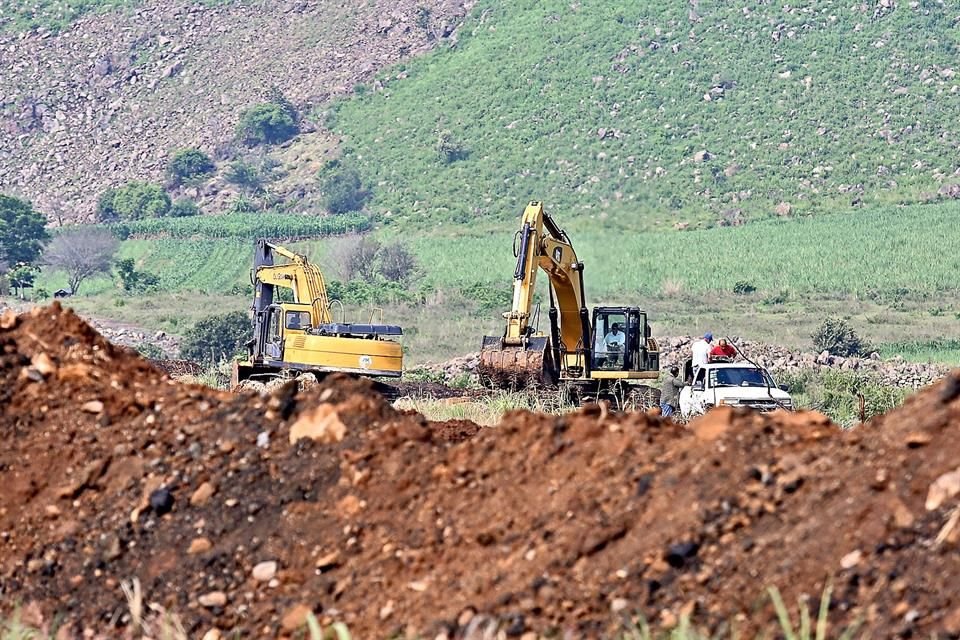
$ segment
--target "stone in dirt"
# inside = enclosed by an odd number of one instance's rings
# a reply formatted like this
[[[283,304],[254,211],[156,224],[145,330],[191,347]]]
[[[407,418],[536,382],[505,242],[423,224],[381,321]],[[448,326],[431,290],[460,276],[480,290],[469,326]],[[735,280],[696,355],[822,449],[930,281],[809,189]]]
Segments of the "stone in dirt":
[[[266,561],[258,564],[254,567],[251,573],[252,578],[259,582],[268,582],[276,576],[278,565],[276,561]]]

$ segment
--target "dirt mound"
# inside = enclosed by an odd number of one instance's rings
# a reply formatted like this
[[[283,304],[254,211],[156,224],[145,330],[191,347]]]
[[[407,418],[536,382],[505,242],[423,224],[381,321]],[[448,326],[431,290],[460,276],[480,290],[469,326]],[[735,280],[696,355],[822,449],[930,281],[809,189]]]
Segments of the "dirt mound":
[[[35,601],[48,620],[60,612],[74,629],[120,630],[130,622],[119,584],[137,576],[147,597],[180,614],[192,638],[212,628],[236,630],[242,637],[286,635],[311,610],[323,620],[347,622],[356,637],[375,638],[407,633],[456,636],[490,616],[511,635],[556,630],[594,638],[616,630],[621,615],[635,612],[668,626],[684,613],[712,631],[735,622],[745,631],[772,616],[764,589],[777,585],[789,603],[806,593],[813,608],[825,584],[834,584],[833,624],[862,620],[870,637],[949,636],[960,632],[957,502],[960,453],[956,429],[960,380],[953,377],[910,400],[902,410],[845,433],[817,414],[716,411],[686,427],[643,414],[615,415],[596,405],[562,417],[511,412],[497,428],[481,429],[468,423],[432,424],[417,415],[395,411],[364,382],[336,376],[303,393],[288,385],[270,396],[234,395],[175,383],[144,361],[103,341],[77,317],[55,305],[16,320],[8,314],[0,322],[0,433],[6,446],[0,453],[0,593],[4,607]],[[291,431],[316,436],[290,444]]]

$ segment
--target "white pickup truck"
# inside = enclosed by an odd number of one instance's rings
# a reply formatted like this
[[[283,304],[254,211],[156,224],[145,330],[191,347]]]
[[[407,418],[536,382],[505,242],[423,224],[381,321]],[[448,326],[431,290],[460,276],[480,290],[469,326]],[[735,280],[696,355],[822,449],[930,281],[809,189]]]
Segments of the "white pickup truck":
[[[777,385],[767,371],[746,362],[711,362],[695,371],[692,385],[685,386],[681,391],[679,397],[679,408],[681,416],[688,417],[704,413],[712,407],[723,406],[746,407],[763,411],[783,408],[793,410],[792,398],[786,389]]]

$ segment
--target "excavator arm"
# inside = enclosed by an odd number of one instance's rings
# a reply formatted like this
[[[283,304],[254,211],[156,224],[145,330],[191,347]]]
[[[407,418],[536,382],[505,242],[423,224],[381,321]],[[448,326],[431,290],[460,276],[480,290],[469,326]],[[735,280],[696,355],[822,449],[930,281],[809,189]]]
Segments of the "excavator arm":
[[[525,209],[515,243],[517,263],[514,275],[514,291],[512,309],[505,313],[506,325],[502,337],[485,336],[481,353],[480,372],[482,377],[498,386],[525,386],[531,383],[555,383],[562,372],[575,370],[578,376],[588,373],[590,358],[590,323],[586,307],[582,274],[583,268],[567,235],[544,210],[541,202],[531,202]],[[550,339],[536,333],[530,323],[537,274],[542,269],[548,279],[550,303]]]
[[[260,240],[256,252],[262,256],[270,256],[269,260],[263,260],[263,264],[257,264],[254,269],[253,279],[256,286],[282,287],[293,290],[294,302],[311,305],[312,324],[316,326],[331,322],[328,298],[324,279],[319,267],[309,262],[305,256],[294,253],[281,246]],[[272,253],[290,260],[288,264],[278,265],[273,264]]]

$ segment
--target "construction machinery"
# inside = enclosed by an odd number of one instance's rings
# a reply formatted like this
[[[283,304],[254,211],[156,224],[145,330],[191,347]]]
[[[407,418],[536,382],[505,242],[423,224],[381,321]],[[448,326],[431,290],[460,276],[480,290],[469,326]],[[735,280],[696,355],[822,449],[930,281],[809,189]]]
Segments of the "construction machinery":
[[[658,393],[642,382],[659,377],[659,348],[650,331],[646,312],[635,306],[608,306],[587,308],[583,277],[584,265],[577,257],[569,237],[544,210],[541,202],[530,202],[525,209],[514,243],[516,263],[512,309],[503,314],[506,323],[503,336],[484,336],[478,371],[481,379],[487,386],[516,389],[537,385],[548,387],[559,386],[576,402],[610,398],[619,406],[645,407],[657,403]],[[542,269],[548,277],[549,312],[549,334],[538,332],[539,308],[533,305],[537,272]]]
[[[401,327],[382,324],[382,310],[379,323],[344,323],[342,302],[329,300],[323,276],[318,266],[308,261],[307,257],[261,239],[256,242],[251,281],[254,287],[252,324],[253,336],[247,343],[248,354],[246,360],[234,363],[232,381],[233,388],[246,380],[265,382],[277,378],[291,378],[303,373],[311,373],[319,378],[329,373],[340,372],[371,377],[400,377],[402,372],[402,349],[399,339],[402,334]],[[292,294],[292,301],[281,301],[282,293],[286,289]],[[340,309],[340,321],[335,320],[332,308]],[[283,264],[275,264],[275,255],[287,259]]]

